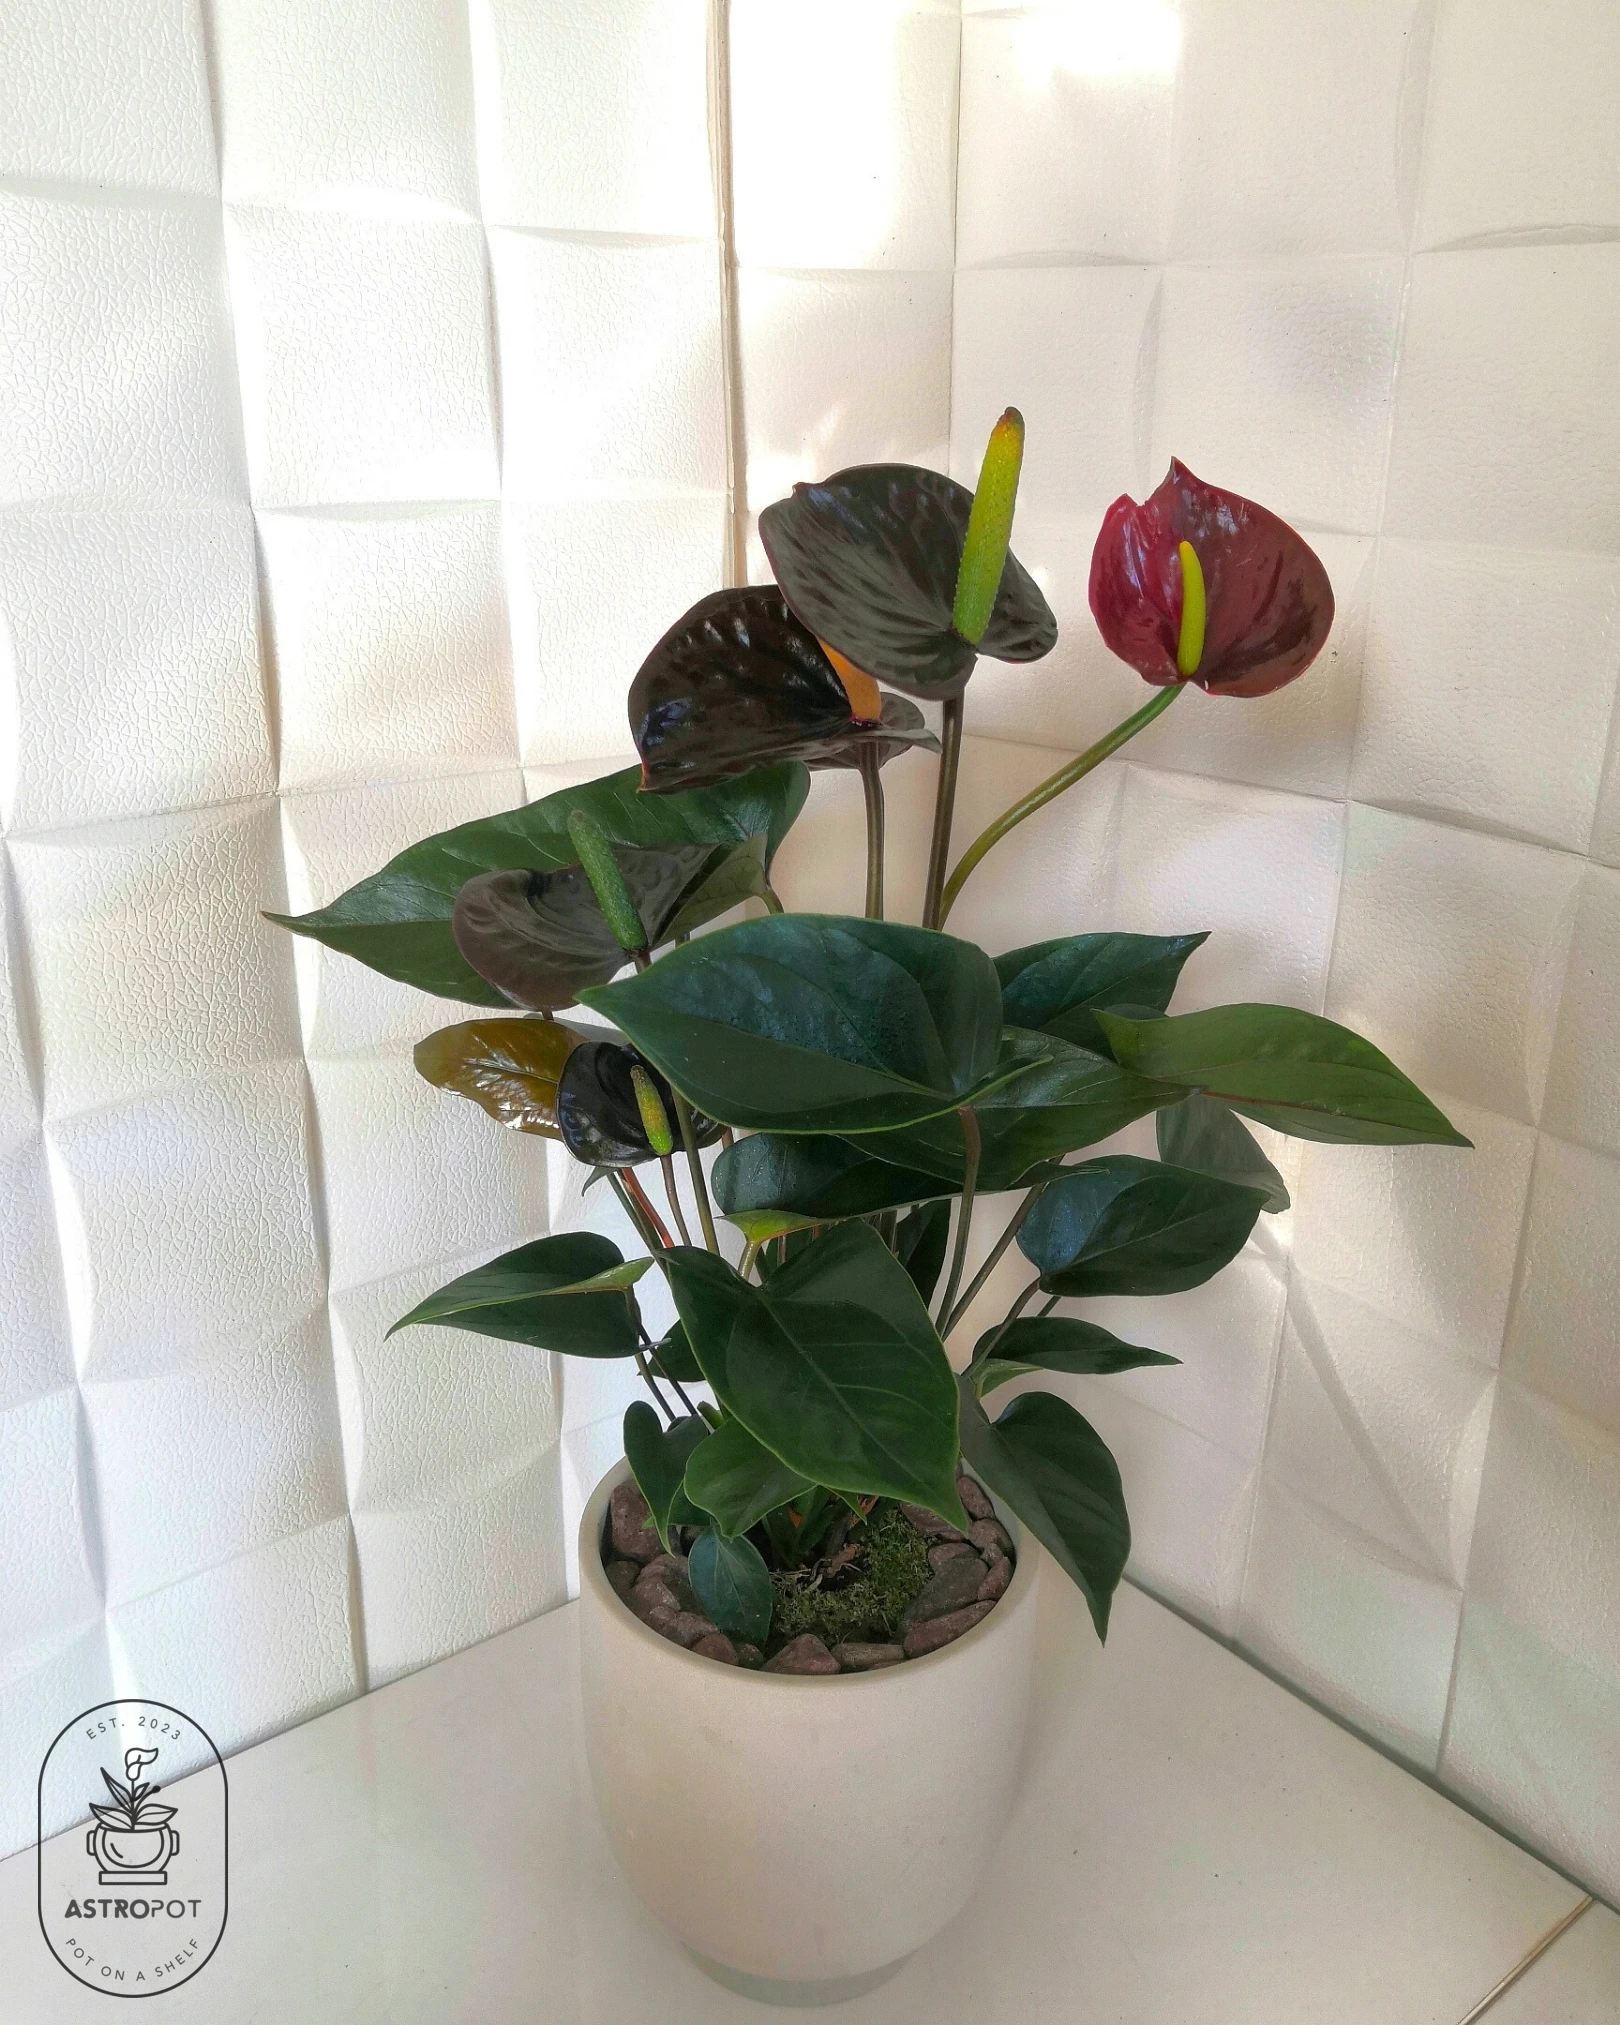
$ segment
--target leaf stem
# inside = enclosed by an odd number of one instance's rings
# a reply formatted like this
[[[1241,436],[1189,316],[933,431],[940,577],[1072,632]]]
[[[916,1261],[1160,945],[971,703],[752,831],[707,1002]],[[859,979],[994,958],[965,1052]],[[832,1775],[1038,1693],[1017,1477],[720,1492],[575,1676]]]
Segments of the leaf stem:
[[[966,1144],[964,1175],[952,1259],[945,1292],[938,1310],[940,1334],[945,1335],[945,1319],[952,1313],[965,1264],[967,1239],[972,1217],[982,1141],[976,1115],[970,1106],[958,1110]]]
[[[705,1244],[711,1253],[719,1254],[718,1240],[698,1149],[690,1106],[677,1090],[673,1094],[678,1126],[686,1156]]]
[[[1031,1188],[952,1311],[948,1315],[941,1333],[947,1336],[963,1317],[1026,1220],[1046,1185],[1043,1181]]]
[[[634,1200],[664,1249],[670,1249],[674,1241],[631,1168],[620,1169],[628,1193]]]
[[[690,1247],[692,1241],[680,1201],[672,1156],[664,1155],[659,1159],[666,1195],[673,1219],[683,1244]]]
[[[649,1362],[672,1388],[690,1416],[697,1416],[698,1408],[686,1393],[679,1380],[674,1377],[663,1364],[651,1339],[643,1326],[641,1330],[642,1341],[646,1349]]]
[[[634,1353],[639,1372],[666,1420],[672,1424],[677,1417],[658,1387],[643,1351],[638,1346]]]
[[[865,905],[865,918],[882,921],[884,913],[885,805],[880,769],[880,749],[875,743],[867,742],[861,746],[859,753],[859,769],[862,781],[865,807],[867,866]]]
[[[942,926],[968,878],[991,849],[1022,822],[1079,781],[1166,710],[1186,685],[1177,684],[1158,689],[1149,702],[999,815],[966,850],[945,884],[935,920],[930,918],[927,925]],[[934,844],[939,842],[937,819]]]
[[[761,1243],[751,1240],[746,1243],[738,1269],[740,1277],[747,1281],[755,1266],[761,1249]]]
[[[768,881],[762,882],[759,895],[766,907],[769,914],[779,915],[785,912],[784,904]]]
[[[964,716],[964,702],[961,694],[944,702],[940,757],[937,775],[935,809],[922,925],[931,928],[941,927],[947,906],[943,899],[946,863],[949,854]]]
[[[1010,1327],[1040,1287],[1039,1277],[1028,1284],[1015,1299],[1002,1321],[991,1335],[986,1338],[982,1353],[976,1351],[968,1367],[970,1371],[983,1365],[993,1354]]]

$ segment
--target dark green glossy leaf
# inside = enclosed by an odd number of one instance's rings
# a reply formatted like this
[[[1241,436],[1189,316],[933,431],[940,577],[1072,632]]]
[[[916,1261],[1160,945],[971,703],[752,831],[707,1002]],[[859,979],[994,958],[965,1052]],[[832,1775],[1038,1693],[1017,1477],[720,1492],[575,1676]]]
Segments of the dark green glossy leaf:
[[[498,871],[471,878],[456,896],[451,928],[462,957],[512,1003],[540,1012],[573,1004],[584,987],[605,982],[626,965],[627,954],[606,921],[585,871],[578,863],[557,871]],[[666,939],[667,926],[722,866],[728,853],[714,846],[688,845],[652,850],[613,847],[613,855],[645,929],[648,948]]]
[[[948,1194],[950,1185],[934,1175],[901,1167],[867,1153],[847,1140],[826,1136],[799,1137],[760,1132],[740,1140],[717,1158],[710,1179],[714,1200],[723,1213],[735,1220],[747,1213],[771,1210],[787,1211],[810,1222],[833,1222]]]
[[[540,1136],[561,1138],[556,1111],[558,1079],[569,1055],[580,1043],[583,1036],[558,1021],[491,1017],[442,1028],[416,1045],[413,1059],[418,1072],[427,1082],[470,1098],[503,1126]]]
[[[997,1081],[1000,996],[993,967],[981,950],[957,939],[906,925],[797,913],[741,923],[674,950],[637,975],[586,993],[587,1004],[614,1020],[641,1051],[701,1110],[732,1125],[799,1134],[885,1129],[960,1107]]]
[[[708,1425],[697,1416],[680,1419],[665,1427],[653,1407],[640,1399],[627,1408],[622,1428],[625,1453],[638,1487],[646,1499],[662,1548],[670,1552],[669,1528],[673,1524],[704,1523],[704,1515],[691,1508],[682,1488],[689,1457],[709,1438]]]
[[[394,1324],[388,1334],[412,1324],[438,1324],[573,1355],[609,1357],[632,1356],[639,1341],[639,1311],[631,1288],[652,1263],[646,1258],[626,1262],[616,1244],[594,1233],[574,1232],[536,1240],[507,1253],[443,1286]]]
[[[1163,1161],[1265,1192],[1267,1211],[1274,1213],[1289,1209],[1290,1197],[1284,1180],[1249,1131],[1226,1105],[1194,1092],[1180,1104],[1160,1110],[1155,1119],[1158,1150]]]
[[[788,1466],[816,1483],[860,1495],[890,1495],[922,1504],[961,1526],[953,1469],[957,1439],[954,1383],[943,1347],[908,1275],[867,1224],[849,1221],[809,1244],[762,1287],[751,1286],[720,1258],[683,1246],[666,1253],[663,1262],[690,1342],[721,1405]]]
[[[769,1512],[785,1505],[812,1488],[810,1480],[787,1465],[755,1439],[739,1421],[732,1419],[713,1432],[694,1450],[686,1466],[685,1491],[689,1500],[712,1518],[721,1532],[732,1536],[745,1533]]]
[[[595,816],[612,843],[651,848],[696,844],[734,847],[765,836],[767,865],[803,805],[810,781],[806,768],[791,762],[758,771],[714,789],[654,797],[641,794],[637,767],[552,794],[531,805],[441,832],[408,848],[326,907],[298,917],[273,914],[268,918],[354,957],[384,974],[432,993],[477,1004],[504,1006],[507,1000],[466,962],[455,945],[451,922],[456,897],[467,880],[493,870],[557,871],[575,863],[578,855],[566,827],[569,814],[578,807]]]
[[[895,1234],[894,1253],[913,1282],[924,1305],[932,1300],[944,1263],[951,1220],[951,1203],[947,1200],[936,1200],[920,1205],[899,1221]]]
[[[1130,1528],[1117,1464],[1095,1429],[1066,1402],[1047,1393],[1030,1392],[1014,1400],[994,1423],[989,1421],[965,1374],[960,1381],[962,1452],[973,1471],[1039,1539],[1084,1594],[1100,1639],[1106,1638],[1111,1599],[1130,1553]]]
[[[977,1343],[969,1374],[980,1397],[1011,1379],[1039,1371],[1052,1371],[1075,1375],[1108,1375],[1140,1366],[1180,1364],[1179,1358],[1124,1342],[1100,1326],[1080,1318],[1053,1316],[1020,1318],[988,1330]]]
[[[728,1538],[711,1528],[698,1535],[688,1558],[689,1579],[705,1614],[728,1636],[759,1645],[768,1635],[774,1600],[769,1572],[760,1553],[746,1537]]]
[[[658,941],[681,938],[750,898],[762,898],[769,884],[764,861],[764,839],[757,837],[723,856],[712,873],[688,897],[664,927]]]
[[[558,1133],[571,1154],[585,1164],[620,1168],[656,1158],[643,1126],[632,1078],[632,1068],[640,1066],[648,1073],[672,1123],[674,1118],[674,1096],[667,1081],[633,1049],[611,1042],[585,1041],[568,1056],[557,1085]],[[700,1146],[714,1143],[721,1129],[703,1113],[693,1112],[694,1134]]]
[[[978,1189],[989,1194],[1039,1179],[1062,1155],[1096,1143],[1163,1104],[1177,1101],[1171,1092],[1128,1071],[1111,1060],[1054,1037],[1010,1028],[1003,1032],[1000,1068],[1013,1073],[973,1103],[982,1138]],[[861,1150],[945,1178],[959,1189],[963,1180],[965,1143],[960,1119],[952,1112],[918,1125],[852,1140]]]
[[[1265,1202],[1262,1192],[1134,1156],[1109,1155],[1066,1169],[1048,1184],[1018,1233],[1017,1246],[1039,1270],[1044,1291],[1072,1296],[1171,1294],[1203,1284],[1240,1252]]]
[[[682,1324],[677,1320],[649,1354],[658,1372],[683,1384],[704,1383],[702,1371],[692,1353]]]
[[[941,474],[910,465],[882,464],[848,468],[817,484],[795,486],[791,497],[763,509],[759,529],[775,576],[795,614],[813,634],[873,677],[927,700],[959,695],[972,672],[977,651],[1005,661],[1031,661],[1049,653],[1057,638],[1056,621],[1034,580],[1009,553],[989,624],[976,649],[954,630],[951,613],[973,494]]]
[[[1095,1016],[1096,1009],[1128,1005],[1158,1012],[1167,1008],[1185,961],[1208,937],[1205,932],[1163,938],[1126,933],[1099,933],[1060,938],[1009,951],[994,960],[1003,990],[1004,1017],[1008,1024],[1053,1034],[1103,1056],[1112,1053]]]
[[[876,744],[881,763],[913,743],[938,748],[915,707],[899,698],[883,699],[881,719],[856,717],[843,682],[815,637],[797,621],[775,585],[724,590],[703,598],[654,646],[632,684],[629,700],[630,723],[648,791],[656,793],[714,785],[770,761],[794,759],[812,766],[855,766],[862,746]]]
[[[1430,1143],[1470,1146],[1424,1094],[1370,1042],[1330,1020],[1293,1008],[1241,1003],[1155,1021],[1129,1020],[1108,1012],[1099,1015],[1116,1057],[1145,1076],[1199,1091],[1272,1128],[1302,1138],[1339,1143],[1383,1144]]]

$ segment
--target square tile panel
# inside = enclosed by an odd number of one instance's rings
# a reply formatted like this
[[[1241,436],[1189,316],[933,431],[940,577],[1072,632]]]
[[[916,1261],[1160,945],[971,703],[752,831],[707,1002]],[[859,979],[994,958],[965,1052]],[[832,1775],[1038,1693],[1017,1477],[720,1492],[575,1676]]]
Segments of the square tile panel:
[[[491,224],[709,239],[717,231],[706,101],[708,0],[621,0],[608,12],[586,0],[473,0],[472,37],[480,104],[477,128],[484,215]]]
[[[1620,1265],[1620,1162],[1543,1134],[1539,1140],[1513,1303],[1501,1367],[1519,1383],[1603,1427],[1620,1441],[1620,1312],[1613,1296]]]
[[[454,508],[339,510],[308,514],[264,513],[259,518],[279,703],[281,783],[289,788],[487,767],[516,761],[511,639],[503,584],[500,509],[492,503]]]
[[[1615,1008],[1620,999],[1620,874],[1590,865],[1583,874],[1554,1040],[1543,1122],[1549,1130],[1620,1156],[1620,1067],[1615,1054]]]
[[[356,205],[376,202],[476,215],[469,49],[465,13],[439,0],[354,0],[334,11],[317,0],[222,0],[214,11],[213,39],[218,78],[224,195],[233,202]]]
[[[476,225],[452,220],[241,206],[227,207],[226,230],[253,499],[262,508],[356,502],[463,500],[494,497],[497,478],[484,234]]]

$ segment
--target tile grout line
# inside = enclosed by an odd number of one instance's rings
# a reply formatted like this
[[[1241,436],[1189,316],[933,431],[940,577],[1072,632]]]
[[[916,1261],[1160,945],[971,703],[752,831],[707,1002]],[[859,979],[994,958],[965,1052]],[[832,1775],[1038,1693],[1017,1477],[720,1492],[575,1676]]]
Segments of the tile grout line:
[[[1476,2025],[1526,1973],[1596,1902],[1591,1895],[1585,1895],[1568,1913],[1535,1942],[1525,1954],[1489,1992],[1459,2021],[1457,2025]]]
[[[730,48],[730,0],[710,0],[708,31],[708,116],[711,165],[719,243],[720,329],[727,477],[727,546],[722,565],[728,588],[747,585],[747,464],[738,264],[736,254]]]

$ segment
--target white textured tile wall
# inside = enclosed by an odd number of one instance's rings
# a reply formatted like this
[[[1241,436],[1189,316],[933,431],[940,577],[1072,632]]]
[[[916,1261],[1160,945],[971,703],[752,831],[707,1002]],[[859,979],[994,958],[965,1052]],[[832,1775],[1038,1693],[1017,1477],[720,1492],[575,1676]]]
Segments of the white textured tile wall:
[[[1185,1368],[1075,1387],[1119,1452],[1136,1528],[1135,1574],[1611,1897],[1620,1896],[1620,1413],[1614,1295],[1620,1225],[1620,953],[1616,411],[1620,201],[1612,138],[1616,11],[1602,4],[1548,10],[1505,0],[1079,0],[1015,7],[964,1],[951,459],[969,481],[988,421],[1011,400],[1032,428],[1019,535],[1068,633],[1033,670],[986,669],[969,693],[970,759],[1021,783],[1087,742],[1142,697],[1133,676],[1099,652],[1083,611],[1091,540],[1108,499],[1153,486],[1170,455],[1294,519],[1328,562],[1341,614],[1328,654],[1297,686],[1255,704],[1190,697],[977,875],[959,919],[985,935],[1032,904],[1053,924],[1216,931],[1186,973],[1188,1004],[1255,994],[1324,1011],[1364,1030],[1425,1083],[1477,1143],[1474,1153],[1292,1147],[1293,1206],[1215,1288],[1171,1302],[1108,1302],[1110,1324],[1186,1359]]]
[[[976,677],[959,822],[966,835],[1141,700],[1085,612],[1091,538],[1110,498],[1151,488],[1171,452],[1298,521],[1330,567],[1341,618],[1308,678],[1253,705],[1188,697],[1118,763],[1026,828],[971,885],[952,924],[996,948],[1087,925],[1217,931],[1187,973],[1187,1002],[1270,995],[1358,1023],[1436,1090],[1476,1152],[1273,1147],[1296,1199],[1219,1283],[1177,1301],[1106,1304],[1109,1322],[1186,1364],[1075,1387],[1122,1459],[1143,1579],[1611,1896],[1620,1895],[1620,1391],[1614,1378],[1620,1115],[1612,1010],[1620,973],[1619,187],[1611,142],[1614,9],[1505,0],[960,0],[146,0],[20,0],[0,27],[0,831],[0,1455],[15,1521],[0,1546],[0,1731],[20,1744],[0,1805],[0,1848],[33,1832],[27,1742],[106,1693],[141,1690],[194,1709],[229,1749],[552,1604],[567,1592],[578,1503],[616,1451],[625,1377],[446,1332],[383,1333],[429,1285],[522,1235],[617,1214],[544,1147],[498,1134],[412,1077],[410,1045],[450,1009],[262,925],[261,906],[319,904],[416,836],[624,762],[623,686],[656,632],[736,566],[763,575],[751,516],[796,479],[886,456],[974,471],[987,424],[1012,400],[1031,424],[1018,539],[1064,625],[1049,661]],[[850,779],[823,775],[780,873],[799,905],[858,906]],[[930,762],[890,769],[893,897],[916,909]]]

